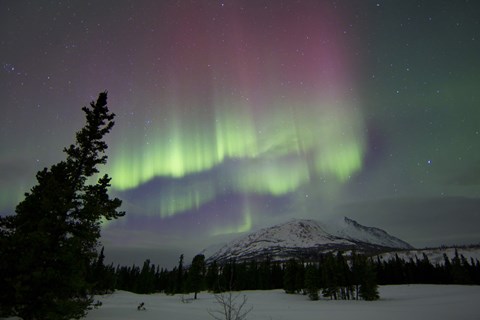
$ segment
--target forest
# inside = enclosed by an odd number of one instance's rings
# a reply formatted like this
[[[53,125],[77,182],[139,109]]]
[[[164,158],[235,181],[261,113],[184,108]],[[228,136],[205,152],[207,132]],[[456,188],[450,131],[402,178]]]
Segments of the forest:
[[[195,256],[190,265],[186,265],[182,254],[177,266],[170,270],[165,269],[153,264],[147,259],[142,266],[125,266],[103,265],[103,249],[94,269],[95,282],[100,292],[110,292],[117,289],[144,294],[159,292],[170,294],[179,294],[196,293],[206,290],[211,292],[282,289],[287,293],[303,293],[313,300],[319,299],[319,293],[326,299],[355,299],[374,300],[379,298],[377,289],[378,285],[400,284],[471,284],[480,285],[480,264],[478,260],[468,259],[456,252],[454,259],[449,259],[445,254],[443,264],[432,264],[426,255],[405,261],[396,255],[392,259],[383,261],[377,256],[369,257],[354,253],[348,255],[341,252],[322,255],[318,261],[303,261],[292,259],[285,261],[273,261],[269,259],[238,262],[232,260],[224,264],[219,264],[215,261],[207,264],[203,255]]]

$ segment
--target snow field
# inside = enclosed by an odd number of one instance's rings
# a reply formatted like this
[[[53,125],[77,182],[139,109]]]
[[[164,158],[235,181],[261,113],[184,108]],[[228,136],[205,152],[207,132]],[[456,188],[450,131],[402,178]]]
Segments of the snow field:
[[[240,294],[239,301],[244,294],[248,298],[247,307],[254,307],[246,318],[253,320],[292,320],[326,319],[330,320],[341,319],[370,320],[374,319],[403,320],[448,319],[463,320],[480,319],[480,286],[440,285],[400,285],[396,286],[383,286],[379,288],[381,299],[373,302],[361,301],[335,301],[329,300],[311,301],[304,295],[288,295],[282,290],[260,291],[246,291],[234,294]],[[200,293],[198,299],[189,303],[182,302],[181,295],[169,296],[163,294],[141,295],[123,291],[118,291],[111,295],[97,297],[103,302],[103,306],[90,312],[86,318],[91,320],[154,319],[200,320],[213,319],[206,310],[218,310],[219,306],[216,302],[212,294],[204,292]],[[141,302],[145,303],[146,311],[137,311],[137,307]],[[192,298],[194,295],[185,295],[184,298]]]

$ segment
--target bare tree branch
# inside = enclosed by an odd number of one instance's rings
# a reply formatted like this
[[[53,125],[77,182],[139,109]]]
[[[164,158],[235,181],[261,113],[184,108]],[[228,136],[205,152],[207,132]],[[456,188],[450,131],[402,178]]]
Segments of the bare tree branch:
[[[253,307],[246,308],[247,299],[246,295],[241,296],[243,297],[239,301],[240,294],[233,295],[232,292],[225,293],[217,294],[213,297],[215,297],[216,303],[220,305],[220,308],[214,310],[208,309],[207,312],[216,320],[245,320],[248,314],[252,311]]]

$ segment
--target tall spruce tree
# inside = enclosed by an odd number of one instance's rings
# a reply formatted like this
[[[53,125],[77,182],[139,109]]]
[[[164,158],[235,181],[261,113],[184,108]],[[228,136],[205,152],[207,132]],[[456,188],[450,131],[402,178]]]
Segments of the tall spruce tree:
[[[297,293],[297,292],[302,288],[298,286],[298,282],[296,281],[297,277],[297,275],[299,272],[299,266],[297,261],[293,258],[290,258],[285,265],[283,283],[283,287],[286,293],[291,294]]]
[[[205,281],[205,270],[206,272],[205,256],[202,254],[197,254],[193,259],[190,267],[188,271],[188,291],[194,292],[194,299],[197,299],[198,292],[204,289]]]
[[[219,271],[218,266],[216,261],[213,261],[208,267],[208,269],[206,275],[206,281],[207,289],[212,292],[217,293],[221,292],[219,284]]]
[[[312,264],[311,264],[306,267],[305,272],[305,289],[307,294],[311,301],[312,300],[319,300],[319,279],[318,270],[316,266]]]
[[[184,256],[182,253],[179,258],[179,262],[177,271],[177,275],[175,284],[175,288],[174,293],[183,293],[185,288],[184,287],[184,271],[183,264]]]
[[[361,272],[359,293],[360,297],[365,300],[370,301],[377,300],[379,299],[378,286],[376,280],[375,270],[372,261],[362,255],[360,264]]]
[[[104,264],[105,255],[104,254],[104,248],[103,246],[96,260],[92,265],[89,271],[88,281],[92,283],[93,287],[92,291],[96,294],[104,294],[113,292],[115,288],[115,270],[112,265],[108,266]]]
[[[136,280],[136,286],[137,284],[136,292],[139,293],[143,294],[147,294],[151,293],[155,291],[155,266],[152,264],[150,264],[150,260],[146,259],[138,276]]]
[[[323,297],[328,297],[331,299],[337,300],[339,291],[339,269],[337,265],[337,261],[331,252],[328,252],[325,256],[323,263],[323,274],[322,272],[324,286],[322,290]]]
[[[16,208],[16,215],[0,218],[0,234],[2,249],[0,255],[0,260],[7,262],[0,264],[2,277],[0,303],[3,315],[16,315],[23,319],[67,319],[83,317],[93,301],[92,294],[92,284],[88,280],[88,272],[96,258],[102,219],[115,219],[125,214],[117,210],[122,203],[118,198],[110,199],[107,192],[110,185],[110,178],[106,175],[99,178],[96,183],[88,184],[98,172],[97,166],[106,163],[107,157],[104,153],[108,147],[102,138],[112,129],[114,114],[107,109],[107,92],[99,94],[98,100],[83,108],[86,118],[86,124],[76,135],[76,143],[64,149],[67,159],[36,173],[37,183],[19,204]]]

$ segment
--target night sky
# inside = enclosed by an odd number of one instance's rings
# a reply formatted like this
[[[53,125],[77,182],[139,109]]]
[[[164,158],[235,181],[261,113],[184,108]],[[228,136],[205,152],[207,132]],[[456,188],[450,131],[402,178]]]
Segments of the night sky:
[[[123,263],[151,258],[154,263],[168,264],[182,253],[193,254],[210,245],[293,218],[311,218],[323,221],[345,215],[365,225],[380,227],[417,247],[480,243],[480,33],[480,1],[280,1],[0,1],[0,214],[13,214],[15,206],[35,183],[35,172],[66,158],[61,149],[74,142],[74,135],[85,123],[81,107],[96,99],[100,91],[108,90],[109,109],[117,115],[115,126],[107,139],[109,162],[102,170],[112,177],[111,195],[122,198],[126,216],[104,227],[102,242],[113,260]]]

